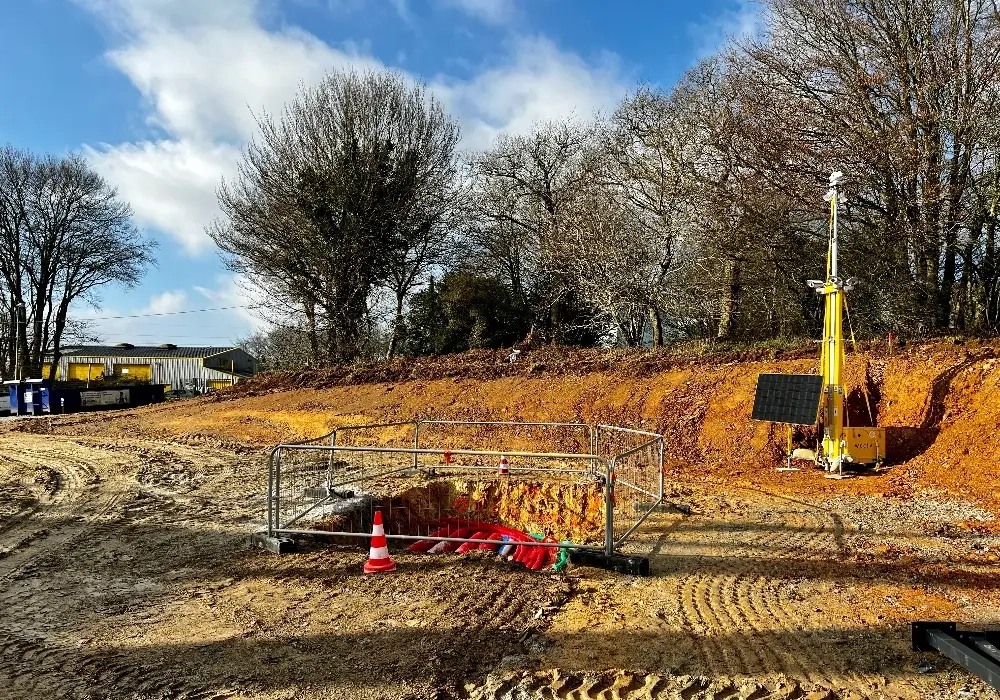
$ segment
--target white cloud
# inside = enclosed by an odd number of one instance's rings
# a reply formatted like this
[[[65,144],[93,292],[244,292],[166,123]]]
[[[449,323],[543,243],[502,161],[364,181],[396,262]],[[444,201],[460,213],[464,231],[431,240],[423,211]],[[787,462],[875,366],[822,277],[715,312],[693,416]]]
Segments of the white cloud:
[[[256,131],[254,113],[279,111],[301,85],[316,82],[331,69],[348,66],[373,67],[381,64],[358,53],[336,49],[295,27],[269,32],[260,25],[254,0],[214,0],[210,3],[168,0],[93,0],[87,4],[121,34],[124,44],[108,53],[109,61],[131,80],[147,104],[147,122],[165,131],[167,139],[84,148],[96,169],[117,187],[135,209],[137,222],[169,234],[191,255],[207,251],[212,245],[203,228],[218,214],[215,192],[222,177],[235,173],[241,147]]]
[[[225,308],[232,307],[231,314],[239,318],[241,323],[249,329],[265,328],[268,324],[257,316],[254,311],[255,306],[259,306],[261,300],[256,298],[259,293],[244,283],[239,275],[218,275],[216,279],[216,287],[195,286],[193,289],[205,299],[215,308]]]
[[[153,296],[146,307],[143,313],[154,314],[171,314],[185,309],[185,305],[187,301],[187,294],[183,291],[166,291]]]
[[[147,119],[151,125],[161,128],[175,138],[188,138],[203,141],[214,138],[244,140],[255,132],[254,112],[279,110],[300,84],[314,82],[333,67],[369,62],[362,57],[334,48],[294,26],[269,32],[261,26],[257,0],[82,0],[122,36],[122,44],[108,52],[107,59],[132,81],[148,106]]]
[[[167,290],[150,296],[144,304],[137,306],[123,306],[83,307],[74,312],[74,317],[87,322],[94,333],[105,343],[129,342],[138,345],[156,345],[168,342],[183,346],[189,345],[227,346],[264,324],[246,307],[249,303],[246,295],[232,275],[217,275],[212,286],[195,286],[190,289]],[[217,311],[188,312],[200,309],[222,309]]]
[[[485,23],[498,25],[507,23],[515,16],[517,7],[514,0],[439,0],[441,5],[461,11]]]
[[[255,131],[254,112],[278,110],[300,84],[317,82],[330,68],[364,62],[355,57],[333,49],[312,36],[296,29],[270,33],[255,25],[232,26],[164,27],[138,33],[138,42],[111,53],[110,59],[133,83],[152,106],[150,121],[172,135],[202,140],[213,138],[245,138]]]
[[[756,36],[764,27],[765,18],[764,9],[758,0],[731,0],[729,6],[720,13],[704,21],[693,24],[689,27],[689,33],[696,41],[696,54],[699,59],[706,58],[718,52],[731,40],[738,40]]]
[[[262,24],[259,3],[253,0],[78,0],[102,18],[121,40],[108,54],[109,61],[133,82],[143,98],[148,124],[164,133],[160,139],[85,147],[87,157],[133,206],[139,224],[167,234],[189,254],[204,254],[212,248],[204,229],[218,214],[215,192],[222,177],[235,174],[241,148],[257,131],[253,113],[278,112],[303,84],[315,83],[328,71],[341,67],[378,68],[383,64],[371,56],[365,44],[346,43],[335,48],[300,28],[283,26],[271,31]],[[582,118],[614,104],[626,90],[619,65],[611,54],[593,64],[541,37],[512,39],[503,58],[484,66],[472,78],[460,80],[443,74],[434,78],[431,85],[463,125],[465,147],[478,148],[489,144],[498,131],[525,132],[538,121],[576,114]],[[491,21],[508,13],[506,0],[448,0],[461,9]]]
[[[614,107],[627,90],[617,58],[608,53],[597,66],[593,66],[574,53],[562,51],[551,40],[541,37],[514,39],[510,45],[509,61],[486,69],[471,80],[463,81],[443,76],[436,78],[431,87],[462,121],[464,144],[472,149],[486,147],[500,131],[524,133],[541,121],[574,115],[587,120],[594,112]]]
[[[405,23],[409,25],[413,24],[414,20],[408,4],[408,0],[390,0],[391,3],[400,19]]]
[[[84,147],[85,156],[105,178],[117,186],[122,197],[132,205],[138,225],[166,232],[191,255],[210,249],[213,244],[203,228],[219,214],[215,191],[222,177],[235,175],[240,149],[227,143],[200,143],[188,140],[164,140],[155,142],[128,143],[115,146]]]

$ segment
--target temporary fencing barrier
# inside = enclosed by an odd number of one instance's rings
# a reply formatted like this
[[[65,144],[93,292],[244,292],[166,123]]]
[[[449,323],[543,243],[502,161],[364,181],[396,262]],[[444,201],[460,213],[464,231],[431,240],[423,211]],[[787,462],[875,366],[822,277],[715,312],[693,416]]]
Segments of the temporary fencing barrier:
[[[491,481],[497,489],[518,487],[516,480],[496,477],[500,457],[507,457],[510,476],[521,476],[569,490],[583,485],[583,491],[601,494],[604,524],[584,542],[561,541],[563,548],[615,552],[663,500],[663,437],[653,433],[614,426],[564,423],[423,420],[340,427],[314,440],[278,445],[271,450],[268,462],[267,537],[272,538],[301,536],[370,537],[371,516],[377,508],[384,513],[388,539],[497,545],[495,539],[477,538],[470,532],[460,537],[432,535],[444,520],[478,522],[491,518],[506,526],[503,515],[462,493],[456,499],[442,486],[441,499],[435,499],[434,484],[469,476],[478,497],[499,497],[485,493]],[[407,494],[374,500],[373,493],[393,493],[393,480],[419,473],[427,474],[426,498]],[[515,449],[523,445],[535,447],[551,444],[577,448],[578,452]],[[553,518],[569,522],[576,514],[555,512]],[[551,542],[524,542],[524,546],[553,546]]]
[[[609,474],[607,491],[611,505],[607,508],[606,547],[607,552],[620,548],[626,540],[663,502],[663,492],[664,438],[657,433],[608,425],[597,425],[595,431],[596,449],[609,455]]]

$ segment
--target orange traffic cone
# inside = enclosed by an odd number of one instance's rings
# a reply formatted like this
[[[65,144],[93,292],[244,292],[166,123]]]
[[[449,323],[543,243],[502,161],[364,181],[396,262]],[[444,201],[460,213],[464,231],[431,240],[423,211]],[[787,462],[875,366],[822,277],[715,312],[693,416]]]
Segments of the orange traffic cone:
[[[500,459],[498,471],[498,476],[509,476],[508,461],[506,455],[502,455]]]
[[[375,510],[369,560],[364,567],[364,573],[388,572],[395,570],[396,565],[388,553],[381,512]]]

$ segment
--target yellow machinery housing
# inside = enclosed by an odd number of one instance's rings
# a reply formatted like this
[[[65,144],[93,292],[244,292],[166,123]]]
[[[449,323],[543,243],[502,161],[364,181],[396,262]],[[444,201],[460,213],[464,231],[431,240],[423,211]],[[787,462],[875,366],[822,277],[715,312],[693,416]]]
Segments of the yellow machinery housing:
[[[873,464],[881,462],[885,457],[885,429],[876,427],[849,427],[844,430],[845,448],[846,454],[850,456],[850,461],[862,464]]]

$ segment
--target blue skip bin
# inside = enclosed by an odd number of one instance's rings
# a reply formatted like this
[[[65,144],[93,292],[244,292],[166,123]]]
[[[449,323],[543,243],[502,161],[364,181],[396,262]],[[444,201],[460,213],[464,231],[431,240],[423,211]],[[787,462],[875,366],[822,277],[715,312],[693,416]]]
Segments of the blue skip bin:
[[[8,380],[3,383],[8,389],[9,410],[11,415],[27,415],[27,408],[24,401],[25,385],[23,382],[16,380]]]
[[[24,384],[23,399],[26,413],[30,415],[41,415],[43,411],[43,393],[50,383],[46,380],[38,379],[27,379]]]

